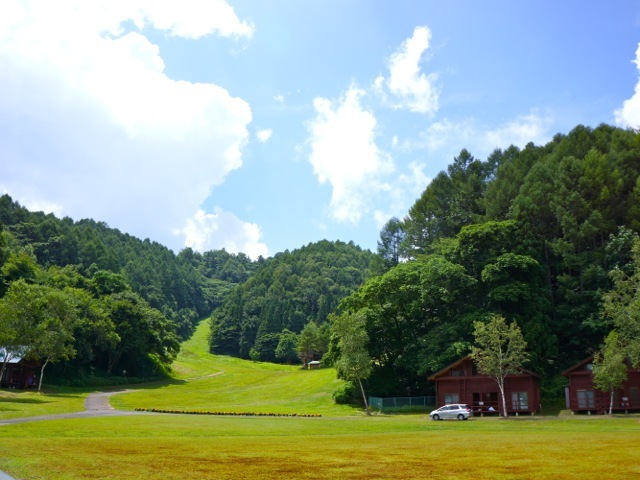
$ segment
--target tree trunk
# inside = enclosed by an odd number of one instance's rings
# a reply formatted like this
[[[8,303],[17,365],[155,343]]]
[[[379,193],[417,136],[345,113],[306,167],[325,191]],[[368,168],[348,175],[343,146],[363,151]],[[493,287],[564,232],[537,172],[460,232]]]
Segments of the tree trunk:
[[[44,372],[45,368],[48,363],[49,359],[47,358],[41,368],[41,371],[38,386],[38,392],[42,392],[41,391],[43,380]]]
[[[121,357],[123,353],[119,351],[112,354],[109,354],[107,370],[107,375],[111,375],[112,370]]]
[[[609,411],[609,415],[613,414],[612,413],[613,404],[614,398],[614,389],[612,388],[610,392],[610,400]]]
[[[361,392],[365,406],[366,413],[367,415],[371,415],[371,414],[368,403],[366,397],[364,389],[361,381],[359,377],[358,379],[358,381],[361,391]]]
[[[4,362],[3,360],[2,365],[0,368],[0,381],[1,381],[4,375],[4,374],[8,361]]]
[[[506,402],[504,390],[504,385],[503,381],[499,381],[498,384],[500,392],[502,403],[502,414],[506,419],[508,416],[506,406]]]

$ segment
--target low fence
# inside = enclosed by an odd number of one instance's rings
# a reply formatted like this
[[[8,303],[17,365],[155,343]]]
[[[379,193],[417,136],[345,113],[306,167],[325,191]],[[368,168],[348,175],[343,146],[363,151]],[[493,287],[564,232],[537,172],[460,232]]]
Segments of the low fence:
[[[389,397],[385,398],[377,397],[369,397],[369,405],[372,410],[387,413],[422,412],[429,411],[433,409],[436,403],[436,396],[422,396],[420,397]]]

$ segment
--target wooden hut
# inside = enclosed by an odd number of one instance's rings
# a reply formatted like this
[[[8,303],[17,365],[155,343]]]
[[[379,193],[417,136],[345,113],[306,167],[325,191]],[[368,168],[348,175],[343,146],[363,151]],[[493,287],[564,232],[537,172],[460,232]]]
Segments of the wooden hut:
[[[565,389],[566,407],[576,413],[597,413],[601,414],[608,413],[610,404],[610,392],[605,392],[595,389],[593,382],[593,354],[562,373],[570,381]],[[620,412],[633,410],[640,411],[640,369],[627,368],[627,379],[622,386],[614,392],[613,410]]]
[[[438,406],[453,403],[461,403],[468,404],[473,410],[475,414],[487,414],[495,411],[501,413],[502,405],[498,386],[495,380],[486,375],[479,374],[471,357],[466,356],[427,378],[436,383],[436,401]],[[526,370],[519,374],[505,377],[505,395],[507,414],[517,415],[523,413],[532,414],[540,410],[540,377],[534,373]]]
[[[6,362],[5,368],[0,382],[0,387],[5,388],[37,388],[37,376],[40,366],[39,362],[30,361],[18,355],[10,356],[6,355],[4,348],[0,347],[0,368]]]

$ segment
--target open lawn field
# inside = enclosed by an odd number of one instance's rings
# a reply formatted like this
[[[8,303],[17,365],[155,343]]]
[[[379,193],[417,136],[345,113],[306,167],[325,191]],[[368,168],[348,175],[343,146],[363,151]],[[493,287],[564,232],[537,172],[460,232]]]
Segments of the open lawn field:
[[[195,337],[186,344],[176,367],[176,379],[165,384],[142,386],[135,392],[113,396],[110,403],[120,409],[149,408],[267,413],[322,414],[320,418],[143,414],[136,416],[60,419],[1,426],[0,469],[19,479],[166,479],[451,479],[640,479],[640,416],[615,417],[521,417],[517,419],[475,418],[468,421],[431,422],[425,414],[365,416],[357,410],[332,404],[330,394],[339,383],[330,369],[305,372],[295,368],[245,362],[206,354],[206,324],[202,325]],[[0,391],[0,419],[81,410],[87,391],[58,391],[43,395]]]

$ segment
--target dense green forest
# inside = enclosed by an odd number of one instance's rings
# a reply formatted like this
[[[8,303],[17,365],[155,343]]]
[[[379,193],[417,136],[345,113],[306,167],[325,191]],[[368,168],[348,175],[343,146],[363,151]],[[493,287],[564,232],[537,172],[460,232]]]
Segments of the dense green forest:
[[[518,323],[524,334],[532,358],[526,367],[543,375],[546,390],[559,393],[557,374],[599,348],[612,323],[602,312],[602,296],[613,287],[609,271],[628,268],[640,223],[640,134],[602,124],[595,129],[579,126],[566,135],[557,134],[546,146],[527,145],[523,150],[513,146],[493,152],[484,162],[463,149],[446,171],[437,174],[403,219],[392,219],[383,227],[378,244],[379,273],[341,303],[340,309],[347,314],[364,314],[374,372],[368,382],[369,391],[378,395],[427,392],[425,377],[470,351],[473,321],[485,319],[494,312]]]
[[[321,241],[290,252],[279,253],[264,263],[249,280],[235,288],[222,306],[214,312],[211,321],[211,352],[265,361],[291,361],[298,356],[284,353],[278,355],[278,346],[283,349],[283,343],[289,340],[292,348],[298,348],[299,340],[298,336],[310,322],[320,329],[327,324],[327,316],[336,309],[340,301],[364,282],[373,254],[350,243]],[[312,346],[307,349],[309,356],[320,356],[326,349],[319,345]],[[322,343],[321,339],[315,338],[312,343]],[[304,335],[310,334],[308,327]],[[312,336],[319,337],[319,332]]]
[[[59,331],[60,352],[49,359],[53,376],[75,376],[89,372],[146,377],[160,373],[168,368],[179,349],[179,341],[188,338],[199,320],[213,315],[212,349],[217,352],[268,361],[299,362],[301,356],[310,359],[322,356],[329,338],[327,316],[341,300],[363,282],[373,254],[349,243],[322,241],[291,252],[279,253],[272,258],[253,261],[243,254],[230,254],[223,250],[199,253],[187,248],[177,254],[155,242],[143,241],[93,220],[76,221],[29,211],[6,195],[0,197],[0,328],[0,346],[28,350],[32,356],[44,359],[45,355],[35,347],[46,329]],[[56,301],[65,307],[57,311],[53,306]],[[56,311],[56,315],[46,316],[44,311]],[[237,307],[238,301],[242,303],[242,315]]]
[[[123,370],[141,377],[152,375],[170,364],[179,347],[179,340],[189,338],[198,320],[209,316],[236,284],[246,281],[264,260],[252,261],[244,254],[230,254],[223,250],[200,253],[185,248],[178,254],[155,242],[143,241],[93,220],[74,221],[69,218],[58,219],[54,215],[28,211],[5,194],[0,199],[0,308],[16,312],[22,297],[40,298],[40,305],[33,303],[32,310],[47,308],[54,295],[62,293],[66,304],[73,305],[72,314],[57,328],[70,330],[71,343],[67,353],[56,362],[59,371],[65,369],[122,373]],[[0,330],[0,346],[10,346],[19,326],[23,334],[17,342],[28,343],[25,335],[50,320],[35,314],[23,324]],[[1,327],[7,327],[9,323],[5,314]]]
[[[640,230],[640,134],[602,124],[596,128],[578,126],[567,134],[557,134],[547,145],[497,149],[486,159],[476,159],[465,148],[426,188],[402,219],[392,218],[381,230],[376,255],[350,243],[322,241],[256,261],[222,251],[199,253],[186,249],[176,254],[155,242],[140,240],[91,220],[75,221],[27,211],[6,195],[0,198],[0,308],[9,309],[32,297],[46,305],[56,304],[55,292],[63,292],[74,309],[71,325],[73,355],[57,354],[58,365],[86,366],[112,372],[124,369],[143,376],[169,363],[177,351],[179,340],[189,337],[197,320],[210,316],[212,352],[265,361],[298,362],[325,357],[325,363],[336,359],[330,348],[339,341],[339,331],[329,331],[332,320],[351,318],[363,323],[368,338],[366,349],[374,369],[365,383],[368,393],[378,395],[411,395],[431,392],[425,377],[471,351],[473,323],[498,313],[521,327],[531,356],[527,368],[543,376],[546,393],[560,393],[558,373],[598,349],[612,328],[612,320],[603,313],[603,301],[615,285],[610,272],[632,272],[632,249]]]

